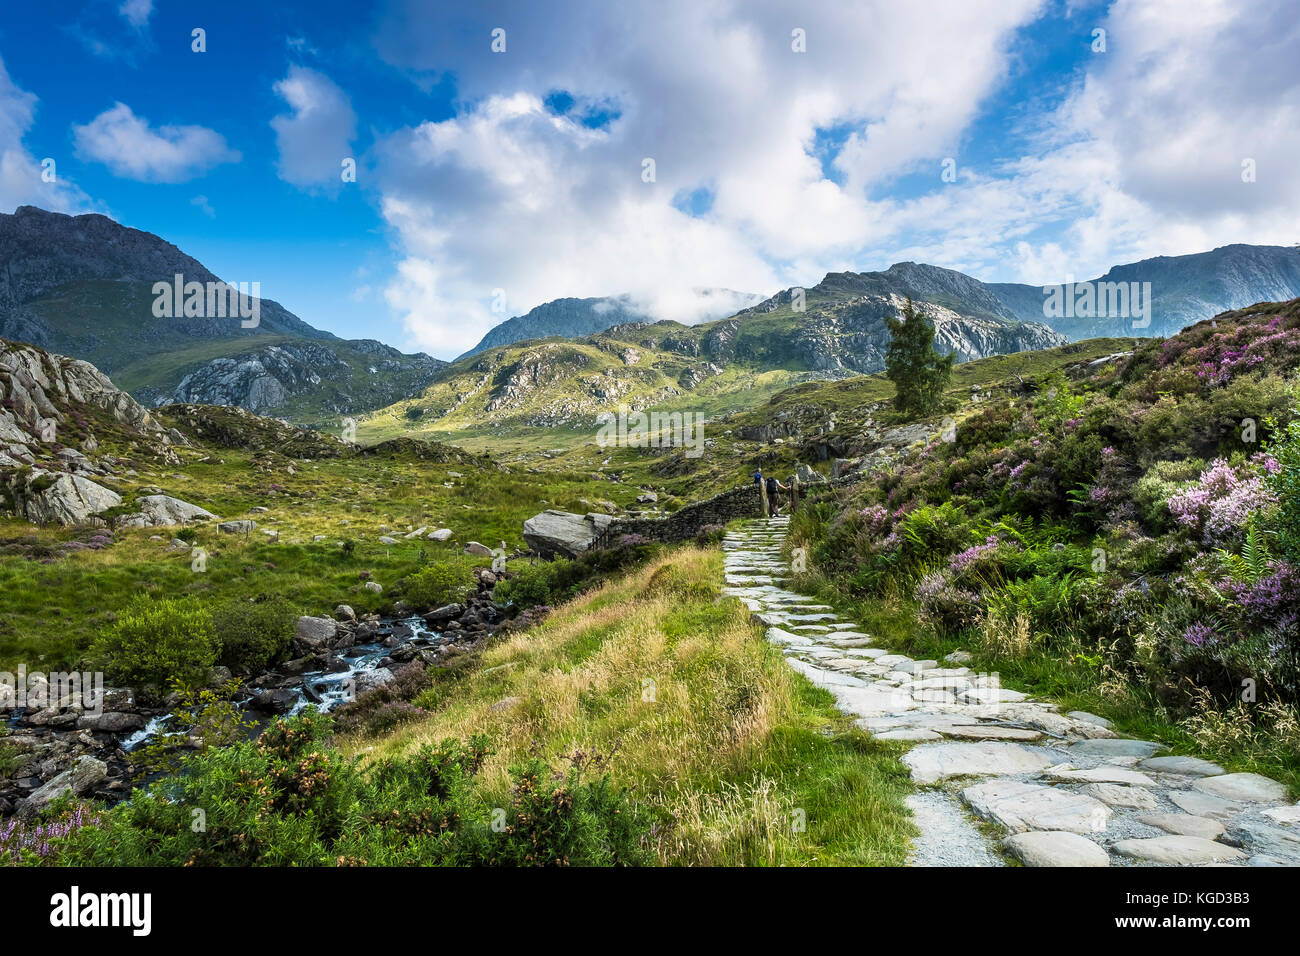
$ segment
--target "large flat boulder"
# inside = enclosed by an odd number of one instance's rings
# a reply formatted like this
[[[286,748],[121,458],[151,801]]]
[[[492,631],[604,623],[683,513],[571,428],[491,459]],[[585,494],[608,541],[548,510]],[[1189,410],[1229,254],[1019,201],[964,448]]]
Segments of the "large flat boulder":
[[[1066,831],[1031,831],[1012,835],[1004,840],[1004,847],[1028,867],[1109,867],[1109,857],[1104,849],[1092,841],[1078,834]]]
[[[34,791],[18,808],[18,815],[23,818],[33,816],[68,791],[78,796],[83,796],[107,777],[107,766],[104,761],[88,756],[82,756],[68,769],[54,777]]]
[[[1275,802],[1284,800],[1287,795],[1287,788],[1281,783],[1258,774],[1244,772],[1219,775],[1202,778],[1193,783],[1193,788],[1202,792],[1228,800],[1239,802]]]
[[[41,524],[79,525],[98,514],[122,504],[121,495],[81,476],[63,473],[57,474],[38,470],[30,474],[26,480],[18,480],[10,485],[19,513],[30,521]]]
[[[1199,837],[1179,835],[1170,835],[1154,838],[1120,840],[1112,847],[1117,854],[1131,859],[1163,865],[1193,865],[1237,861],[1247,856],[1241,850]]]
[[[115,523],[115,527],[153,527],[183,525],[195,521],[214,520],[218,517],[200,506],[166,495],[158,494],[139,498],[136,502],[139,512],[119,517]]]
[[[598,535],[610,526],[613,520],[609,515],[594,513],[582,515],[553,509],[549,509],[525,521],[523,528],[523,538],[531,549],[545,556],[557,555],[575,557],[587,550]]]

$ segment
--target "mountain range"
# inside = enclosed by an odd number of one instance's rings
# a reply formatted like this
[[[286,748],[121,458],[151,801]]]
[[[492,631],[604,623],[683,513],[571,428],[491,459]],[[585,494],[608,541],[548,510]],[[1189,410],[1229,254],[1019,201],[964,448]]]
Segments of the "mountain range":
[[[207,267],[156,235],[120,225],[103,215],[70,216],[21,205],[12,215],[0,215],[0,335],[91,362],[147,407],[176,403],[232,405],[306,424],[337,423],[339,416],[369,413],[369,425],[383,434],[582,423],[612,404],[691,408],[720,414],[753,404],[791,384],[881,371],[888,338],[884,321],[910,297],[935,321],[936,347],[965,361],[1100,336],[1165,335],[1221,311],[1300,296],[1300,253],[1289,247],[1232,245],[1195,255],[1160,257],[1114,267],[1085,286],[1150,284],[1144,326],[1128,315],[1051,312],[1049,288],[1011,283],[986,283],[957,271],[917,262],[900,262],[882,271],[830,273],[810,289],[789,288],[768,297],[722,289],[695,290],[712,319],[696,325],[659,320],[629,295],[552,300],[496,326],[471,350],[450,363],[420,353],[406,354],[372,339],[345,340],[310,325],[271,299],[257,299],[259,324],[245,329],[237,318],[157,317],[153,284],[181,274],[186,282],[222,283]]]
[[[0,337],[25,342],[91,362],[146,406],[182,401],[238,405],[252,411],[313,422],[382,406],[417,391],[446,363],[423,354],[406,355],[375,340],[344,340],[310,325],[272,300],[257,298],[258,325],[245,329],[238,318],[156,317],[154,283],[182,275],[185,282],[221,283],[209,269],[157,235],[123,226],[100,214],[70,216],[21,205],[12,215],[0,214]]]

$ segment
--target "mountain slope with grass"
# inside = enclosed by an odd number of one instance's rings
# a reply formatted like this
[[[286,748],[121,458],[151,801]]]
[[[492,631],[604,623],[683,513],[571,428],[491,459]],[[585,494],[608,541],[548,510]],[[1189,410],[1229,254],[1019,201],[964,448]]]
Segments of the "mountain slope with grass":
[[[439,373],[425,393],[372,414],[361,423],[359,435],[374,438],[406,433],[436,435],[457,440],[513,437],[522,429],[551,428],[551,446],[571,444],[594,429],[597,415],[624,406],[662,411],[695,411],[712,418],[759,403],[784,388],[806,381],[844,378],[883,369],[889,334],[884,319],[900,312],[910,294],[935,322],[937,347],[964,360],[1061,344],[1063,339],[1044,325],[1018,322],[976,281],[951,271],[907,263],[884,274],[832,274],[798,300],[789,290],[733,317],[692,327],[668,321],[620,324],[585,339],[520,343],[461,358]]]
[[[422,354],[406,355],[372,340],[347,341],[313,327],[268,298],[258,300],[258,326],[244,329],[239,318],[155,317],[153,284],[182,274],[185,282],[221,282],[208,268],[157,236],[121,225],[102,215],[69,216],[21,205],[12,215],[0,215],[0,337],[26,342],[91,362],[147,405],[184,402],[235,405],[304,422],[322,422],[384,405],[419,391],[445,363]]]

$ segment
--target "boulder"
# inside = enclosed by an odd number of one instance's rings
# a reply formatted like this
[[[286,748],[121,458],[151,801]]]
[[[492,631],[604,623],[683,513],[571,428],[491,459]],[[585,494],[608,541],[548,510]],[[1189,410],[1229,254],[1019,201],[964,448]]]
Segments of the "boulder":
[[[440,528],[428,534],[427,539],[441,542],[449,540],[454,533],[449,528]]]
[[[575,557],[587,550],[598,535],[610,526],[613,520],[609,515],[594,513],[582,515],[551,509],[530,518],[523,524],[523,538],[530,548],[542,555],[558,555]]]
[[[296,704],[299,698],[297,691],[290,689],[267,689],[256,695],[248,705],[253,709],[261,712],[281,715],[289,713]]]
[[[357,697],[366,692],[385,685],[396,679],[392,671],[382,667],[378,667],[374,669],[357,672],[354,683],[355,693]]]
[[[316,654],[328,650],[338,631],[338,626],[335,620],[323,617],[301,616],[297,623],[293,640],[294,650],[301,654]]]
[[[231,534],[245,534],[259,527],[256,521],[249,519],[240,519],[231,521],[221,522],[216,526],[219,532]]]
[[[798,464],[796,471],[796,477],[801,484],[822,484],[826,483],[825,477],[820,474],[807,464],[802,462]]]
[[[140,510],[136,513],[120,516],[115,522],[115,527],[153,527],[182,525],[196,520],[201,521],[215,520],[217,516],[201,507],[174,497],[159,494],[145,496],[137,499],[136,504]]]
[[[1283,784],[1258,774],[1243,772],[1211,776],[1200,779],[1193,784],[1193,788],[1207,794],[1232,801],[1243,802],[1271,802],[1284,800],[1287,795],[1287,788]]]
[[[85,795],[107,777],[107,766],[104,761],[88,756],[82,756],[67,770],[59,774],[35,790],[30,795],[18,808],[18,816],[31,817],[70,790],[77,796]]]
[[[464,605],[457,603],[446,605],[431,611],[424,615],[424,620],[431,623],[450,620],[458,617],[463,613],[465,609]]]
[[[336,607],[334,612],[336,620],[342,622],[355,622],[357,618],[355,611],[351,606],[345,604],[341,604]]]
[[[85,523],[95,515],[123,504],[120,495],[79,475],[57,474],[37,470],[12,482],[10,488],[18,513],[37,524],[50,524],[75,525]]]
[[[479,542],[475,541],[471,541],[465,546],[464,553],[477,556],[492,557],[492,550]]]

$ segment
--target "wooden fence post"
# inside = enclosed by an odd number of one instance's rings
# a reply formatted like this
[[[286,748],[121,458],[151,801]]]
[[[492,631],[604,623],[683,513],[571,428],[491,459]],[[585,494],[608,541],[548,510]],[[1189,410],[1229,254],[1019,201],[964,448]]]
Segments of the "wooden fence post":
[[[762,518],[769,518],[769,503],[767,494],[765,481],[760,481],[759,484]]]

